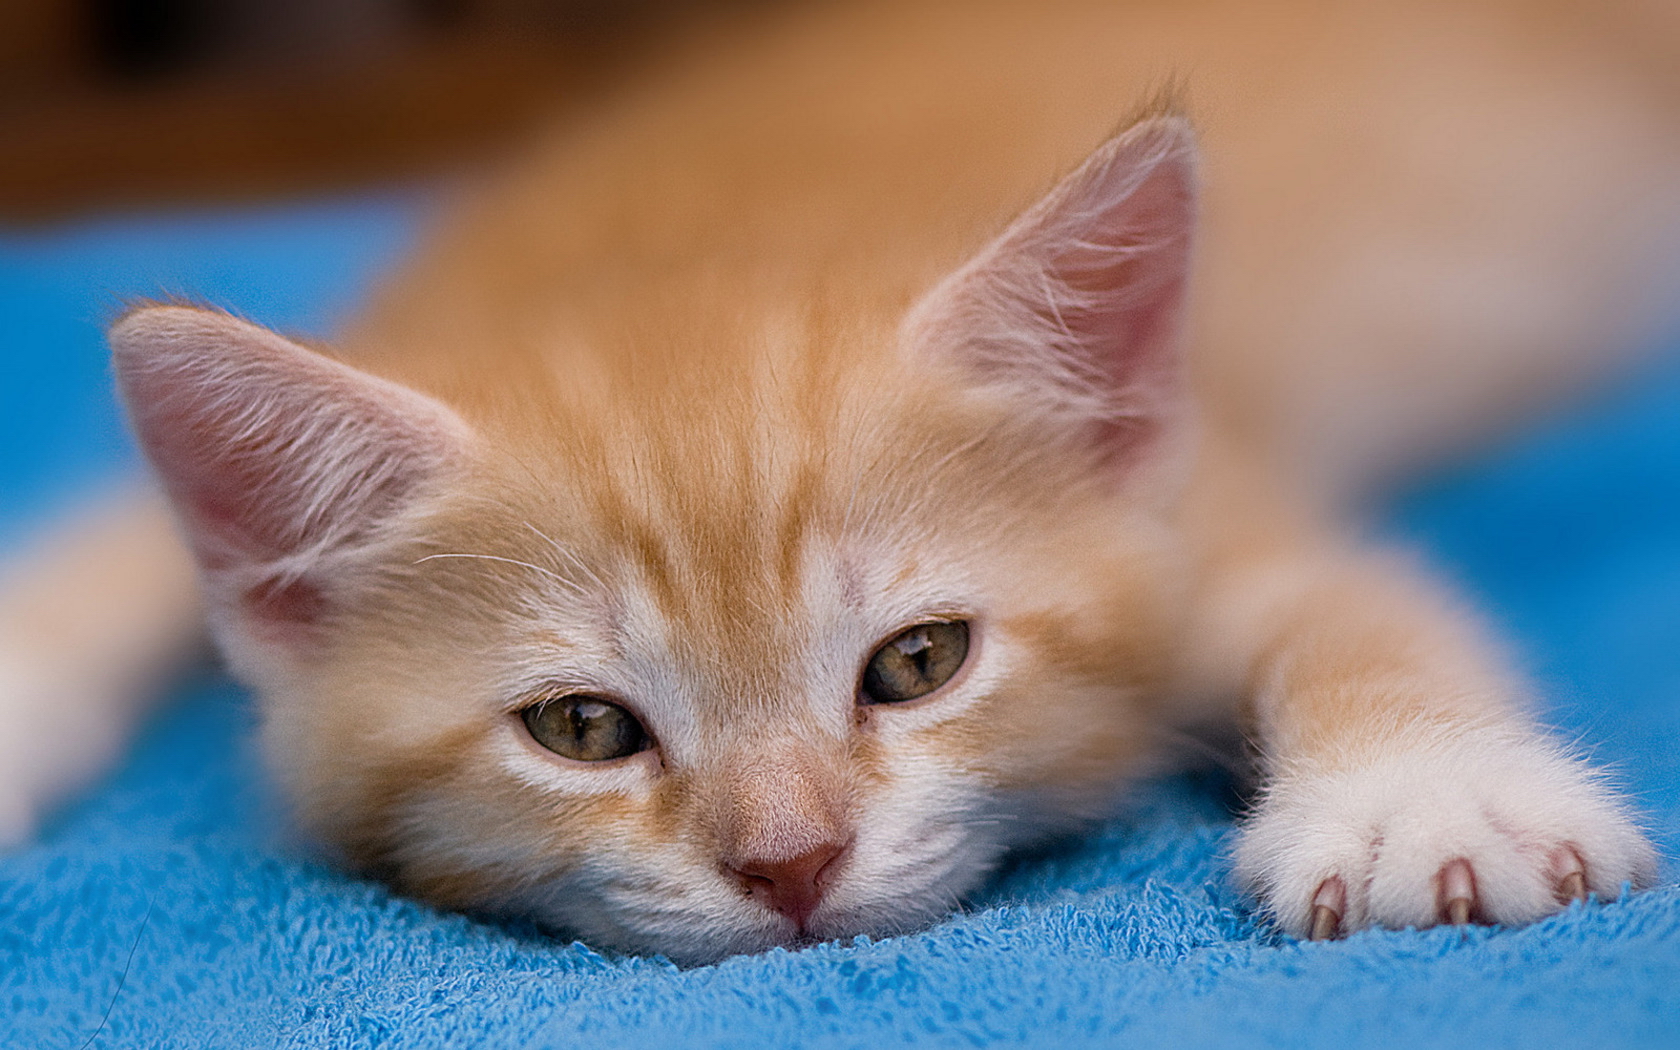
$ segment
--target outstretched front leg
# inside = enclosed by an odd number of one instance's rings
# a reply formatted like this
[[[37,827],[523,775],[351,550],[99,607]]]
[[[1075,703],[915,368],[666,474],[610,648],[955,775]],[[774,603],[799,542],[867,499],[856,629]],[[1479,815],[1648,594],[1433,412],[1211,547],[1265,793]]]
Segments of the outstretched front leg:
[[[27,840],[50,809],[97,776],[116,758],[150,699],[202,649],[202,629],[195,577],[170,515],[156,495],[140,492],[115,497],[62,524],[49,535],[9,556],[0,567],[0,849]]]
[[[1524,707],[1521,686],[1485,640],[1480,626],[1409,565],[1369,553],[1329,553],[1309,543],[1293,555],[1276,553],[1229,567],[1217,601],[1248,618],[1245,664],[1251,729],[1261,755],[1263,787],[1237,847],[1236,873],[1289,934],[1321,940],[1372,925],[1396,928],[1451,923],[1527,923],[1593,893],[1606,900],[1651,880],[1655,853],[1601,773],[1537,725]]]

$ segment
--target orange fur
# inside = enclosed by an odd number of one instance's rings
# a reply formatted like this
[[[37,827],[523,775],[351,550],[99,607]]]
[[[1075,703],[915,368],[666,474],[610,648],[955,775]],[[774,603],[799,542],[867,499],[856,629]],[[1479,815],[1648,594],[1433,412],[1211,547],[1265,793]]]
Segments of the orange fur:
[[[1482,915],[1521,921],[1541,914],[1571,849],[1601,895],[1650,871],[1650,851],[1611,796],[1528,724],[1518,686],[1472,625],[1413,570],[1360,550],[1326,508],[1584,373],[1579,348],[1633,343],[1655,316],[1632,290],[1677,208],[1669,109],[1607,43],[1565,39],[1496,4],[1392,12],[1331,6],[1067,3],[823,4],[690,49],[552,140],[454,218],[379,297],[342,343],[369,385],[342,396],[340,373],[237,322],[170,306],[132,314],[113,331],[123,375],[166,376],[160,394],[126,379],[144,440],[166,443],[178,415],[201,427],[163,471],[200,552],[256,546],[276,529],[194,506],[198,450],[226,429],[247,486],[326,484],[284,472],[332,451],[344,479],[396,476],[389,507],[302,563],[257,557],[240,578],[205,560],[214,621],[236,664],[264,695],[268,750],[309,825],[359,863],[448,906],[514,910],[603,943],[697,960],[811,936],[898,930],[936,917],[1013,847],[1103,814],[1175,726],[1246,718],[1264,755],[1267,790],[1238,859],[1242,874],[1291,932],[1307,932],[1321,887],[1340,880],[1339,924],[1434,922],[1434,873],[1461,856],[1480,866]],[[596,769],[543,753],[511,713],[533,694],[570,690],[611,695],[646,724],[657,746]],[[857,706],[863,662],[899,628],[932,617],[971,620],[974,648],[949,686],[903,706]],[[1191,81],[1208,144],[1186,393],[1169,346],[1188,234],[1191,140],[1169,105],[1105,144],[1117,116],[1174,70]],[[821,908],[789,925],[730,874],[845,842]],[[1414,782],[1426,766],[1443,830],[1370,869],[1369,829],[1409,813],[1382,785]],[[284,415],[179,347],[217,340],[301,384]],[[321,423],[276,453],[257,439],[340,400],[405,458],[391,467]],[[1088,342],[1117,325],[1137,334],[1107,358],[979,357],[979,343]],[[1473,759],[1494,752],[1556,812],[1533,815],[1476,778]],[[253,611],[240,601],[302,579],[312,601]],[[1042,259],[1087,224],[1109,240]],[[1035,276],[1060,290],[1024,309]],[[1199,417],[1201,452],[1189,463],[1191,405]],[[308,630],[258,630],[264,615]]]

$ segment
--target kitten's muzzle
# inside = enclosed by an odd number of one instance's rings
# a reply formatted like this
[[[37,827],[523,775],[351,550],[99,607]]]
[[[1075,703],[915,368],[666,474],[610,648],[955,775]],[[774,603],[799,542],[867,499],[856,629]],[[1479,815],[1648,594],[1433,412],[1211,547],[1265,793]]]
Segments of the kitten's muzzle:
[[[855,838],[855,828],[847,812],[847,783],[832,756],[810,746],[788,743],[755,749],[755,753],[728,763],[715,827],[722,869],[754,900],[792,920],[801,932],[822,901],[825,892],[839,872]]]

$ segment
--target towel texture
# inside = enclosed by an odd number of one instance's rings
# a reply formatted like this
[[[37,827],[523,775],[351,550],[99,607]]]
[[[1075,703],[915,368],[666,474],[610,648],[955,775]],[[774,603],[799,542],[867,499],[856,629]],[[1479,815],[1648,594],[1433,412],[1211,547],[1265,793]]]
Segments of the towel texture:
[[[1665,859],[1660,888],[1616,904],[1579,907],[1528,928],[1373,932],[1328,944],[1299,944],[1272,932],[1227,883],[1233,829],[1228,786],[1217,775],[1179,776],[1143,785],[1129,811],[1085,839],[1015,862],[961,913],[918,935],[730,959],[716,966],[681,971],[659,959],[613,957],[536,933],[439,913],[332,870],[286,837],[256,767],[249,700],[223,681],[193,683],[149,728],[123,767],[21,850],[0,858],[0,1047],[104,1047],[451,1047],[970,1046],[1680,1046],[1680,868]],[[1539,683],[1550,720],[1613,765],[1646,814],[1666,859],[1680,851],[1680,367],[1665,364],[1591,408],[1549,422],[1408,496],[1383,519],[1388,536],[1423,549],[1506,627]],[[411,236],[425,203],[395,199],[117,221],[0,240],[0,537],[12,537],[93,480],[135,469],[110,398],[99,326],[125,295],[191,294],[284,329],[324,333]]]

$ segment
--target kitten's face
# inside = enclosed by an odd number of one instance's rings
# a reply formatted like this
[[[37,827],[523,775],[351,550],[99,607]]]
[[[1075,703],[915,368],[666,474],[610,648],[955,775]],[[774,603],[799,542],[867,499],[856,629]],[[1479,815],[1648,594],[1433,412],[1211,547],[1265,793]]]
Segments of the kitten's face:
[[[334,840],[408,890],[449,905],[519,912],[597,943],[697,960],[799,940],[901,930],[943,915],[1011,846],[1102,811],[1146,744],[1140,698],[1157,675],[1174,612],[1172,551],[1164,528],[1090,473],[991,406],[948,389],[897,397],[916,382],[881,355],[854,358],[857,369],[823,390],[759,390],[753,398],[575,402],[553,447],[490,448],[455,480],[448,495],[382,555],[362,593],[332,625],[331,655],[270,703],[272,756],[291,773],[307,815]],[[966,654],[958,630],[935,637],[956,669],[929,694],[898,703],[864,678],[872,655],[907,629],[935,622],[967,625]],[[542,746],[521,711],[575,697],[616,704],[559,744],[570,756]],[[790,908],[788,881],[815,880]],[[785,870],[805,856],[821,873]]]
[[[904,316],[831,293],[759,312],[705,297],[688,315],[657,318],[667,336],[588,347],[471,348],[494,362],[436,369],[423,392],[361,372],[227,316],[175,306],[139,310],[112,329],[117,373],[139,438],[177,508],[202,570],[213,625],[237,672],[263,693],[268,748],[308,823],[363,866],[434,902],[524,915],[596,943],[697,961],[799,940],[901,930],[941,916],[1011,848],[1104,811],[1147,747],[1148,700],[1172,656],[1183,579],[1168,510],[1184,409],[1175,334],[1188,260],[1193,147],[1182,120],[1149,120],[1116,138]],[[852,302],[839,321],[820,302]]]

